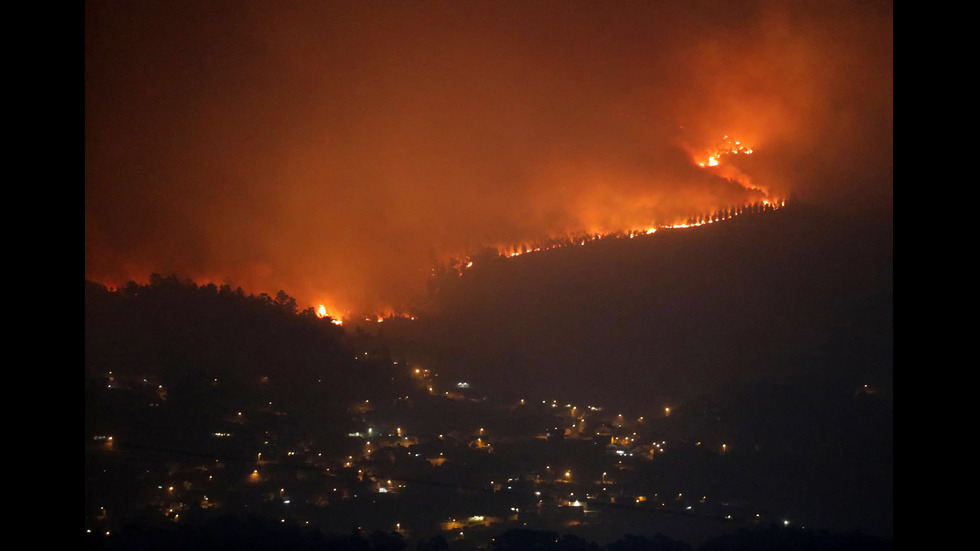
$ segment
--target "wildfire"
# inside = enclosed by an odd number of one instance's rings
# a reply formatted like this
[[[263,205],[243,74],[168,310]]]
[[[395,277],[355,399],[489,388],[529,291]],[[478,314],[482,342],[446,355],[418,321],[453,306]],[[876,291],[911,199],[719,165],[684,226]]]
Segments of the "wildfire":
[[[639,236],[652,234],[661,229],[678,229],[695,227],[731,219],[744,213],[777,210],[785,205],[785,199],[766,198],[759,203],[733,206],[711,213],[690,217],[686,221],[667,224],[661,223],[649,224],[643,227],[610,232],[585,232],[558,238],[550,238],[531,244],[521,244],[517,246],[497,246],[497,257],[512,258],[532,253],[572,246],[583,246],[602,239],[633,238]],[[754,152],[751,147],[739,140],[735,140],[726,135],[718,145],[693,159],[696,165],[703,168],[721,167],[719,174],[749,189],[762,192],[768,198],[767,190],[751,183],[750,178],[735,167],[727,164],[722,164],[723,158],[734,155],[750,155]],[[474,265],[473,260],[465,256],[463,261],[449,267],[460,276]]]
[[[524,255],[573,246],[584,246],[603,239],[619,239],[626,238],[630,239],[640,236],[653,234],[660,230],[692,228],[727,220],[746,213],[778,210],[786,205],[786,201],[782,198],[777,200],[764,200],[753,205],[746,205],[724,209],[710,214],[691,217],[688,221],[637,229],[632,229],[619,232],[598,233],[581,236],[548,239],[545,243],[504,248],[497,247],[497,258],[512,258]],[[465,258],[463,263],[449,266],[456,271],[456,275],[461,277],[463,273],[474,266],[474,262],[470,258]]]
[[[751,178],[737,167],[730,163],[721,163],[725,157],[740,155],[749,155],[753,154],[753,149],[741,141],[733,139],[726,135],[719,144],[708,150],[703,151],[700,155],[694,154],[693,159],[697,166],[707,169],[713,169],[716,174],[740,185],[746,189],[759,191],[768,196],[768,190],[753,183]]]
[[[336,314],[328,313],[327,309],[324,304],[319,304],[317,311],[317,315],[321,318],[328,317],[332,323],[339,326],[343,325],[342,317]]]
[[[753,154],[753,148],[739,140],[734,139],[726,135],[717,146],[690,155],[695,165],[756,192],[761,192],[763,199],[753,204],[733,205],[711,213],[692,216],[685,220],[663,221],[649,221],[641,226],[615,231],[598,230],[577,232],[559,237],[550,237],[534,242],[491,247],[489,257],[481,255],[483,259],[510,258],[561,248],[576,246],[585,246],[604,239],[634,238],[653,234],[660,230],[691,228],[731,219],[742,214],[776,210],[786,205],[785,199],[771,197],[766,189],[753,184],[748,176],[726,160],[732,156]],[[386,307],[373,313],[368,312],[354,315],[349,312],[345,313],[320,302],[314,310],[318,318],[327,318],[333,325],[342,326],[345,318],[358,325],[361,320],[378,323],[397,318],[415,320],[415,316],[409,313],[397,312],[392,307]],[[475,267],[474,259],[463,255],[461,260],[454,260],[447,266],[451,275],[461,277],[463,273]],[[113,292],[119,288],[116,283],[105,285]],[[437,273],[435,267],[432,271],[433,278]]]
[[[733,140],[726,135],[721,143],[712,150],[704,152],[703,156],[694,161],[701,167],[714,167],[719,165],[722,156],[743,154],[748,155],[753,153],[752,148],[747,146],[740,141]]]

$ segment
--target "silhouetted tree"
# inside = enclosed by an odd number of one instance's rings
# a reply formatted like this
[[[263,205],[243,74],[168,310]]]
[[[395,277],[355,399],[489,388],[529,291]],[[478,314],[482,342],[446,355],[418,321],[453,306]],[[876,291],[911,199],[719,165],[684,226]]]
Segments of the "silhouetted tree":
[[[373,551],[400,551],[408,547],[403,537],[399,532],[386,532],[378,530],[370,534],[369,541]]]
[[[557,544],[560,551],[601,551],[601,547],[594,542],[589,541],[577,536],[570,534],[563,534]]]
[[[699,551],[777,550],[781,551],[891,551],[893,544],[889,541],[864,535],[859,533],[845,534],[832,534],[785,527],[776,525],[749,530],[744,529],[732,534],[717,536],[705,542],[699,547]]]
[[[489,545],[489,549],[496,551],[533,551],[554,550],[558,550],[559,535],[555,532],[524,529],[512,529],[504,532],[494,538]]]
[[[295,298],[289,296],[284,290],[279,290],[275,299],[275,303],[290,313],[295,313],[298,308]]]
[[[440,534],[435,536],[434,536],[428,540],[419,541],[416,548],[417,551],[449,551],[450,547],[448,541]]]
[[[621,539],[611,543],[607,547],[607,551],[691,551],[693,547],[681,541],[672,539],[664,535],[658,533],[650,538],[640,535],[627,534]]]

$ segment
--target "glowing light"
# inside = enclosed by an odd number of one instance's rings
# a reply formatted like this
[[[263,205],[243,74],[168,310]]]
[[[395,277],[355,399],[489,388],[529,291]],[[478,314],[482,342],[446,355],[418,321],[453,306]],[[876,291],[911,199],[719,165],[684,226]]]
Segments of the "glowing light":
[[[342,326],[343,322],[340,315],[328,311],[324,304],[319,304],[317,311],[317,317],[322,318],[326,317],[330,318],[330,322],[335,325]]]
[[[772,198],[767,190],[751,182],[748,176],[744,174],[737,168],[726,163],[725,158],[734,155],[752,155],[753,149],[740,140],[734,140],[726,135],[721,143],[700,153],[692,153],[694,164],[703,168],[711,168],[720,176],[737,183],[747,189],[762,193],[766,197],[761,203],[737,205],[727,207],[713,213],[703,214],[689,218],[685,221],[661,222],[619,231],[592,230],[559,237],[548,237],[543,242],[502,245],[496,245],[496,257],[507,259],[538,252],[573,246],[584,246],[603,239],[633,238],[637,236],[655,233],[659,229],[675,229],[696,227],[732,218],[745,212],[756,212],[762,209],[769,211],[785,206],[785,200]],[[461,263],[452,268],[454,275],[462,276],[464,271],[471,267],[474,262],[468,261],[465,265]]]

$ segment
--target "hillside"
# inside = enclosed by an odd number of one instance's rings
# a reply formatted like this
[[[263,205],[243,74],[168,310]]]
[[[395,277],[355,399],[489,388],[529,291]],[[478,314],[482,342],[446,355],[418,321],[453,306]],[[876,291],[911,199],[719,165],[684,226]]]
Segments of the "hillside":
[[[298,311],[294,299],[282,291],[275,298],[265,295],[249,295],[226,286],[204,285],[154,274],[146,286],[131,282],[116,292],[94,282],[85,281],[85,423],[87,436],[109,434],[130,449],[149,449],[177,458],[219,456],[238,458],[251,455],[251,447],[269,429],[316,436],[323,443],[342,447],[348,428],[347,406],[366,397],[390,397],[402,392],[405,377],[398,378],[382,348],[368,336],[349,333],[310,311]],[[241,411],[259,412],[260,419],[247,435],[232,444],[213,437],[214,432],[237,430]],[[373,353],[355,358],[354,348]]]
[[[422,360],[447,376],[470,382],[477,392],[504,396],[616,403],[643,411],[676,404],[732,380],[764,379],[807,372],[845,378],[850,382],[883,384],[891,379],[892,263],[891,228],[835,215],[817,208],[792,204],[780,210],[693,229],[667,230],[632,239],[618,239],[481,264],[438,291],[436,312],[421,316],[418,322],[388,325],[383,331],[394,351]]]
[[[448,517],[529,505],[540,490],[551,505],[526,517],[549,531],[563,525],[561,491],[570,483],[550,470],[581,474],[574,491],[591,492],[590,507],[636,500],[636,507],[605,507],[600,517],[575,528],[582,537],[612,540],[626,533],[661,531],[692,542],[727,529],[722,514],[752,525],[751,514],[804,520],[809,525],[846,533],[856,527],[887,538],[892,534],[893,456],[891,234],[879,228],[801,205],[717,224],[482,263],[431,296],[433,308],[411,319],[338,326],[297,305],[284,291],[273,297],[154,275],[148,285],[129,284],[114,292],[88,281],[85,288],[87,514],[99,524],[101,507],[159,519],[216,507],[229,513],[260,505],[270,515],[286,514],[282,491],[296,498],[291,515],[338,534],[357,521],[381,528],[403,521],[426,534]],[[183,497],[159,492],[177,480],[184,484]],[[513,491],[500,492],[499,480],[523,480]],[[610,441],[633,443],[611,456]],[[205,471],[223,479],[218,485],[200,480]],[[396,490],[379,510],[381,488]],[[400,495],[391,480],[412,482]],[[678,499],[638,501],[659,495]],[[603,474],[616,471],[614,485]]]

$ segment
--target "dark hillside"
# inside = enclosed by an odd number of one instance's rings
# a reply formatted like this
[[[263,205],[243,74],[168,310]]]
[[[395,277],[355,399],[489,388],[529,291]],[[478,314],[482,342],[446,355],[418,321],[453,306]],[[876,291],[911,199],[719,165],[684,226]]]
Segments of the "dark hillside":
[[[318,318],[311,310],[298,312],[294,300],[282,291],[276,297],[248,295],[238,290],[154,275],[147,286],[131,282],[116,292],[92,282],[85,282],[85,307],[86,435],[115,435],[116,447],[181,457],[240,457],[274,427],[279,434],[304,434],[329,447],[345,443],[349,404],[367,398],[390,397],[403,392],[387,358],[354,357],[353,346],[357,341],[327,319]],[[237,418],[244,411],[253,413],[246,437]],[[214,438],[213,433],[238,433],[235,439]]]
[[[860,382],[883,384],[891,378],[892,262],[891,228],[846,218],[816,208],[792,204],[777,211],[748,216],[694,229],[663,230],[648,236],[600,241],[589,245],[482,263],[439,292],[439,314],[402,326],[404,333],[385,328],[396,348],[427,351],[425,359],[447,376],[469,381],[482,392],[507,396],[612,403],[650,413],[735,379],[757,379],[816,371]]]
[[[298,312],[295,300],[282,291],[274,298],[264,294],[256,296],[211,284],[198,286],[192,282],[154,275],[147,286],[131,282],[115,293],[94,282],[86,282],[85,305],[86,374],[101,377],[111,370],[118,378],[153,376],[173,380],[191,377],[251,380],[285,374],[306,379],[340,373],[351,368],[352,353],[341,328],[315,316],[311,310]]]
[[[447,378],[465,380],[478,392],[512,398],[547,399],[599,405],[629,414],[648,416],[667,441],[690,446],[693,452],[666,456],[638,475],[638,481],[665,481],[709,495],[727,495],[843,532],[859,526],[876,534],[891,534],[893,489],[893,315],[891,226],[849,218],[806,205],[790,205],[783,209],[693,229],[662,231],[641,238],[613,240],[493,262],[469,271],[441,294],[442,315],[402,326],[405,350],[427,349],[434,366]],[[722,442],[731,450],[723,460],[716,454]],[[710,450],[694,453],[697,441]],[[703,464],[691,459],[702,456],[711,460]]]

